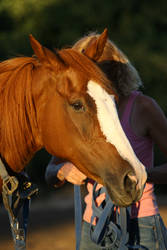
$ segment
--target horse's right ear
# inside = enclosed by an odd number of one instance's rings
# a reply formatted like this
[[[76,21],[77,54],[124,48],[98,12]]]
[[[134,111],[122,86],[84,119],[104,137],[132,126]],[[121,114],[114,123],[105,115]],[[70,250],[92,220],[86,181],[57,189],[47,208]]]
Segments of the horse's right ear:
[[[91,59],[95,61],[99,61],[97,60],[102,56],[106,42],[107,42],[108,34],[108,32],[107,27],[100,36],[96,39],[95,40],[93,39],[92,43],[85,49],[83,53]]]

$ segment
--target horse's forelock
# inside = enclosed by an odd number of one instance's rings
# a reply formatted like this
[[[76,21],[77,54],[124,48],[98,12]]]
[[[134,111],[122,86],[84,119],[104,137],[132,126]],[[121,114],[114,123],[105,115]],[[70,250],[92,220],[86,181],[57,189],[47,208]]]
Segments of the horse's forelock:
[[[111,82],[107,79],[105,75],[96,64],[96,63],[92,61],[84,55],[74,49],[65,49],[61,51],[60,50],[60,54],[63,59],[69,66],[70,67],[75,70],[76,68],[77,72],[81,72],[87,77],[87,81],[92,80],[96,81],[97,82],[103,86],[107,86],[110,88],[112,87]]]

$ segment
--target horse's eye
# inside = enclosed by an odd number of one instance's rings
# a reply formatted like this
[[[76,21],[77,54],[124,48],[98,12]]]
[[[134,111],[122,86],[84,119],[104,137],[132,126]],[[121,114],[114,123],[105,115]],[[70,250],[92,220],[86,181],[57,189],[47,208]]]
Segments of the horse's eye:
[[[77,111],[82,111],[80,110],[84,111],[84,107],[81,101],[77,101],[71,104],[71,105],[73,108],[74,109]]]

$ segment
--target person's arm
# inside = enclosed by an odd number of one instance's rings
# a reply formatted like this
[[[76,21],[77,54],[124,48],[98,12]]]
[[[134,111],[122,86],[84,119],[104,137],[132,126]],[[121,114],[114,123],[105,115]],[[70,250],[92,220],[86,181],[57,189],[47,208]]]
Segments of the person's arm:
[[[56,187],[62,186],[65,182],[65,178],[58,178],[58,173],[61,167],[64,165],[65,161],[63,159],[57,158],[52,156],[52,157],[46,169],[45,174],[45,179],[48,185],[50,185]]]
[[[49,185],[58,186],[59,186],[63,185],[65,181],[67,181],[73,184],[79,185],[84,184],[85,181],[87,177],[80,171],[71,163],[55,157],[52,157],[52,158],[46,170],[45,177],[46,180]]]
[[[153,168],[147,170],[147,176],[148,174],[147,182],[150,182],[156,184],[167,184],[167,163],[164,164]]]
[[[148,97],[144,97],[143,104],[144,102],[143,118],[147,125],[148,129],[148,135],[153,139],[154,143],[158,145],[162,152],[166,155],[167,155],[167,119],[164,114],[163,112],[156,102],[152,99]],[[167,184],[167,163],[164,164],[147,170],[148,176],[148,182],[151,182],[155,184]]]

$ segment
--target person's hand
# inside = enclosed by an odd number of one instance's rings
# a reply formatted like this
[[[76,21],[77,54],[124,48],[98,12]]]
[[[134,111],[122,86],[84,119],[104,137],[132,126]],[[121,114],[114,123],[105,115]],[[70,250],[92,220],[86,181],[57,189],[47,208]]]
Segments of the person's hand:
[[[84,184],[85,180],[86,180],[87,176],[85,175],[75,167],[72,163],[68,162],[66,162],[61,168],[58,172],[57,176],[60,180],[64,180],[64,179],[73,184],[78,185]]]

